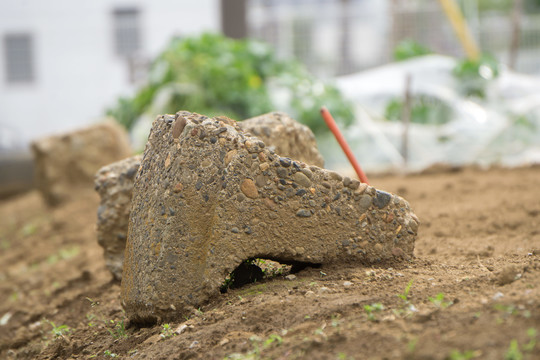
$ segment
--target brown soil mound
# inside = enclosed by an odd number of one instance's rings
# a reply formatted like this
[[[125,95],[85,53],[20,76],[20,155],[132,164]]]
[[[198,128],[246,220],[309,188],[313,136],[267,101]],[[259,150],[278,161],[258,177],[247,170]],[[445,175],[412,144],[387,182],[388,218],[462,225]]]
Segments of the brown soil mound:
[[[512,358],[536,359],[540,351],[540,263],[540,167],[510,170],[502,169],[441,172],[405,177],[374,178],[371,185],[403,196],[410,202],[421,222],[414,260],[399,267],[338,267],[308,268],[286,278],[281,275],[229,291],[189,316],[174,323],[147,328],[131,327],[125,318],[119,299],[119,287],[106,269],[101,250],[96,241],[95,224],[98,196],[92,192],[82,193],[77,201],[49,211],[36,192],[0,202],[0,359],[130,358],[141,359],[224,359],[459,359],[474,358],[493,359]]]

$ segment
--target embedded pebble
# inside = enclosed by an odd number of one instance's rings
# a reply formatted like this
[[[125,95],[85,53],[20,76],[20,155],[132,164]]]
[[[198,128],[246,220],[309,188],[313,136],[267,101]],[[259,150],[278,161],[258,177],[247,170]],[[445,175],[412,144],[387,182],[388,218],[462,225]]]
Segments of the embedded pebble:
[[[296,172],[293,176],[294,181],[295,181],[300,185],[307,188],[311,185],[311,182],[307,176],[302,172]]]
[[[296,212],[296,216],[301,217],[305,217],[305,218],[313,216],[312,215],[312,214],[309,210],[305,209],[301,209]]]
[[[377,206],[380,210],[381,209],[387,206],[390,201],[392,197],[392,195],[388,193],[383,191],[378,190],[377,189],[375,198],[373,200],[373,205]]]
[[[255,183],[250,179],[246,179],[242,182],[241,186],[241,190],[244,194],[246,196],[252,199],[256,199],[259,195]]]

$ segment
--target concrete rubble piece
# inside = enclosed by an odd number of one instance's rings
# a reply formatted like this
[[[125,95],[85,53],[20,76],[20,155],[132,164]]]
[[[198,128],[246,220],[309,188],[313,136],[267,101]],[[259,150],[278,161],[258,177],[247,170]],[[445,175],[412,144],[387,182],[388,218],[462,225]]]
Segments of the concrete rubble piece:
[[[97,234],[98,244],[104,248],[104,255],[106,264],[113,276],[115,280],[121,280],[124,257],[124,251],[126,243],[129,218],[133,188],[133,183],[141,162],[142,156],[137,155],[132,157],[122,160],[106,166],[99,170],[95,177],[95,189],[99,193],[101,201],[97,214]]]
[[[98,242],[104,249],[104,255],[107,266],[116,281],[121,281],[130,210],[134,178],[143,156],[137,155],[103,167],[95,176],[95,189],[99,193],[101,201],[98,211],[97,222],[97,234]],[[291,157],[312,165],[323,166],[324,162],[322,157],[317,148],[315,137],[310,129],[281,112],[273,112],[239,122],[238,125],[245,131],[255,135],[266,143],[269,148],[284,156]]]
[[[246,259],[257,258],[271,259],[283,263],[355,263],[362,264],[401,260],[412,257],[418,225],[417,219],[404,199],[327,170],[278,155],[257,138],[246,135],[235,121],[223,117],[211,118],[188,112],[180,112],[175,115],[159,116],[154,122],[134,186],[122,283],[122,304],[130,320],[136,323],[153,323],[181,318],[217,295],[226,277]]]
[[[51,136],[36,140],[32,144],[32,150],[34,158],[35,174],[35,182],[45,201],[50,206],[56,206],[72,199],[76,199],[80,190],[91,189],[95,173],[103,166],[110,163],[127,157],[132,154],[127,132],[119,125],[111,121],[98,124],[82,129],[59,135]]]

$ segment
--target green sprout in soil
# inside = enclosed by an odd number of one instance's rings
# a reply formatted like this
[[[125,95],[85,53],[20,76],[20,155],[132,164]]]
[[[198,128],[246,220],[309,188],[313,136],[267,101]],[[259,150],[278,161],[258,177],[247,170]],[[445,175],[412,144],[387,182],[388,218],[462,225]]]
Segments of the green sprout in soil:
[[[407,349],[410,354],[414,354],[418,342],[418,338],[416,337],[412,339],[407,343]]]
[[[95,326],[96,324],[92,321],[97,317],[93,314],[89,313],[86,314],[86,318],[88,321],[88,326],[91,327]]]
[[[444,293],[439,293],[434,297],[428,297],[428,300],[436,306],[437,308],[444,309],[448,307],[454,303],[452,302],[445,302],[444,300],[445,296]]]
[[[532,354],[536,347],[536,342],[537,330],[534,328],[529,328],[527,331],[527,335],[529,339],[527,343],[523,345],[521,349],[519,344],[516,339],[512,339],[508,348],[505,354],[504,360],[521,360],[525,358],[524,353],[528,354]]]
[[[118,354],[114,353],[113,353],[109,350],[105,350],[104,353],[104,355],[109,357],[114,358],[118,357]]]
[[[476,358],[480,355],[478,351],[468,350],[461,352],[458,350],[452,350],[449,355],[446,359],[449,360],[467,360]]]
[[[354,358],[353,357],[349,357],[346,353],[342,352],[339,352],[337,356],[337,359],[340,360],[354,360]]]
[[[331,326],[335,328],[338,328],[341,322],[339,313],[334,315],[332,315],[331,320]]]
[[[71,330],[66,324],[57,326],[54,322],[48,320],[44,320],[49,323],[52,327],[51,333],[54,335],[55,339],[61,337],[65,339],[65,335],[70,334]]]
[[[176,334],[172,329],[170,325],[170,324],[167,323],[162,325],[162,328],[160,336],[163,339],[167,339],[176,335]]]
[[[127,338],[128,336],[127,331],[126,333],[125,325],[123,320],[116,322],[114,320],[110,320],[110,324],[114,324],[114,329],[107,329],[111,335],[114,339]]]
[[[271,334],[267,339],[263,340],[259,336],[255,336],[249,337],[253,347],[248,353],[244,354],[235,353],[227,356],[223,359],[246,360],[258,360],[267,358],[262,356],[263,351],[273,346],[277,346],[282,345],[283,341],[282,337],[276,334]]]
[[[530,318],[532,314],[531,314],[530,310],[524,308],[519,306],[517,307],[512,304],[508,305],[500,304],[496,304],[492,307],[496,310],[500,312],[502,317],[497,317],[496,322],[501,325],[508,318],[514,316],[521,316],[526,319]]]
[[[523,359],[523,355],[519,348],[519,345],[516,339],[512,339],[510,343],[510,345],[505,355],[504,359],[507,360],[521,360]]]
[[[24,225],[21,232],[23,236],[23,237],[27,237],[33,235],[37,232],[38,228],[37,224],[33,223],[28,223]]]
[[[411,279],[407,285],[403,293],[401,294],[396,295],[406,303],[408,304],[409,300],[410,299],[408,299],[413,282],[413,279]]]
[[[90,302],[91,307],[94,307],[99,305],[101,303],[98,301],[96,301],[88,297],[86,297],[86,300]]]
[[[417,311],[416,307],[411,303],[409,297],[413,282],[412,278],[407,285],[403,293],[397,295],[402,301],[402,305],[400,309],[394,309],[393,311],[396,316],[401,316],[403,315],[410,316],[415,312]]]
[[[535,349],[536,345],[537,330],[534,328],[530,328],[527,330],[527,334],[529,338],[530,339],[528,343],[524,345],[524,351],[528,352],[532,352]]]
[[[364,305],[364,309],[367,315],[368,320],[371,321],[378,321],[377,316],[376,318],[376,313],[380,312],[384,310],[384,306],[380,303],[374,303],[370,305]]]

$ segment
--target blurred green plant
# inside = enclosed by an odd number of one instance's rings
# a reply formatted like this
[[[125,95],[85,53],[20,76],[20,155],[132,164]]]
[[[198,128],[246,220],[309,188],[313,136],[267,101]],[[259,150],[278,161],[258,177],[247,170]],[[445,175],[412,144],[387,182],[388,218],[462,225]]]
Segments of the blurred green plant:
[[[394,59],[397,61],[401,61],[412,58],[426,55],[434,53],[431,50],[417,42],[411,39],[402,41],[395,47],[394,52]]]
[[[451,120],[453,111],[451,107],[438,99],[424,95],[413,95],[411,102],[411,115],[410,119],[411,123],[438,125],[445,124]],[[386,106],[384,117],[390,121],[402,121],[403,107],[403,99],[396,98],[389,101]]]
[[[492,56],[488,54],[484,54],[478,59],[463,59],[458,62],[452,71],[453,76],[459,81],[460,91],[466,96],[473,96],[482,99],[486,98],[486,88],[489,82],[499,76],[499,65],[496,59]]]
[[[172,40],[168,47],[155,60],[151,66],[147,83],[132,98],[122,97],[107,113],[129,129],[143,113],[153,116],[162,113],[173,113],[182,109],[201,113],[209,116],[224,115],[240,120],[276,110],[287,112],[293,117],[310,127],[315,132],[320,132],[326,129],[319,113],[320,106],[325,105],[333,113],[334,117],[344,125],[351,123],[353,119],[352,105],[343,99],[337,89],[314,78],[299,62],[279,60],[268,45],[251,40],[235,40],[214,34],[204,34],[200,36]]]

